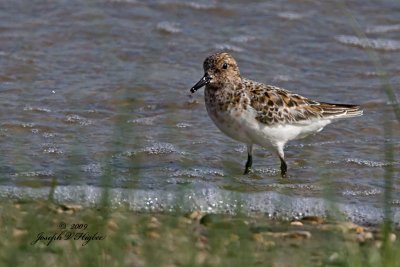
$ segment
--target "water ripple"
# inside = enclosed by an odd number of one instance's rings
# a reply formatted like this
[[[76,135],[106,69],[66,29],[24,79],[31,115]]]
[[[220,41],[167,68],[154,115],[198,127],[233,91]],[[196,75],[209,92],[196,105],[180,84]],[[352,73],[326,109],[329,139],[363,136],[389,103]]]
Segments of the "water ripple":
[[[342,192],[342,195],[347,196],[372,196],[382,194],[382,190],[376,189],[370,189],[368,190],[346,190]]]
[[[236,52],[242,52],[243,50],[243,49],[237,46],[232,45],[228,44],[217,44],[216,46],[215,44],[215,49],[222,51],[227,51],[225,50]]]
[[[173,144],[169,143],[165,143],[157,142],[143,148],[131,151],[127,151],[122,153],[123,156],[131,157],[135,156],[140,153],[145,153],[149,155],[165,155],[175,153],[181,154],[185,154],[185,153],[178,150]]]
[[[354,158],[349,158],[345,160],[345,162],[350,163],[354,163],[361,166],[374,167],[382,167],[391,165],[393,164],[388,163],[372,161],[370,160],[366,160]]]
[[[87,126],[92,124],[92,121],[88,119],[81,116],[74,114],[70,114],[72,115],[67,115],[65,119],[65,122],[74,124],[78,124],[82,126]]]
[[[92,164],[84,165],[82,168],[83,171],[87,173],[98,175],[100,176],[103,173],[101,164],[97,163],[90,163]]]
[[[63,154],[64,152],[63,150],[55,146],[48,146],[43,149],[43,153],[48,154]]]
[[[47,108],[41,107],[34,107],[30,106],[26,106],[22,109],[25,111],[31,111],[44,112],[48,113],[52,111],[51,110]]]
[[[373,26],[367,27],[366,32],[367,33],[382,33],[394,31],[400,31],[400,24],[396,24],[392,25],[383,25]]]
[[[301,19],[305,17],[305,15],[297,13],[291,12],[281,12],[277,14],[278,17],[283,19],[292,20],[297,20]]]
[[[163,21],[164,22],[159,22],[157,25],[157,29],[162,32],[170,33],[174,34],[179,33],[182,31],[178,23],[173,22]]]
[[[147,126],[151,126],[155,124],[157,120],[158,120],[163,117],[159,115],[154,116],[139,118],[126,121],[129,123],[141,125]]]
[[[216,7],[216,3],[215,2],[207,3],[209,4],[194,2],[186,2],[186,4],[187,6],[195,9],[202,10],[212,9]]]
[[[193,125],[189,123],[181,122],[182,123],[178,123],[177,122],[176,127],[181,128],[188,128],[193,126]]]
[[[223,171],[218,169],[202,168],[194,168],[192,169],[188,169],[175,171],[172,175],[174,177],[179,177],[198,178],[206,178],[211,175],[214,176],[223,177],[225,176]]]
[[[45,177],[54,176],[54,175],[53,171],[49,170],[45,170],[41,171],[29,171],[16,173],[12,176],[21,177]]]
[[[354,46],[363,48],[367,48],[385,51],[395,51],[400,50],[400,42],[398,41],[393,40],[389,39],[380,39],[364,38],[360,38],[355,36],[351,36],[341,35],[339,36],[335,36],[335,40],[342,44]]]
[[[239,43],[246,43],[252,41],[256,39],[256,37],[252,36],[244,35],[240,35],[238,36],[233,37],[230,39],[232,42]]]

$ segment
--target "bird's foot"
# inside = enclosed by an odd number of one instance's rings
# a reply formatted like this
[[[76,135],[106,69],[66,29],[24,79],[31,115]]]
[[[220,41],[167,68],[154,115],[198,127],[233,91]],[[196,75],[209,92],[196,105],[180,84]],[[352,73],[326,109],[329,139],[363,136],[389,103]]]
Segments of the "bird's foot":
[[[252,168],[248,168],[246,167],[243,174],[246,175],[250,173],[251,169]]]

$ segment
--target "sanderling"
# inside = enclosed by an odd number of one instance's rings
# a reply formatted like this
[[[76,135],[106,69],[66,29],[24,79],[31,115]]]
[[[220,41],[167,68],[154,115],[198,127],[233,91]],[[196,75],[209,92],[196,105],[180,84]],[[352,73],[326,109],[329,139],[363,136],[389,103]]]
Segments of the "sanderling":
[[[193,93],[205,85],[205,101],[208,114],[219,129],[228,136],[247,145],[248,158],[245,167],[244,175],[248,173],[252,165],[252,149],[254,144],[264,147],[274,147],[281,161],[281,175],[285,178],[287,171],[287,165],[284,159],[284,146],[288,141],[301,138],[320,131],[327,125],[337,119],[361,116],[363,112],[358,105],[336,104],[314,101],[281,88],[249,80],[241,77],[237,62],[229,53],[217,53],[206,58],[203,64],[204,76],[189,90]]]

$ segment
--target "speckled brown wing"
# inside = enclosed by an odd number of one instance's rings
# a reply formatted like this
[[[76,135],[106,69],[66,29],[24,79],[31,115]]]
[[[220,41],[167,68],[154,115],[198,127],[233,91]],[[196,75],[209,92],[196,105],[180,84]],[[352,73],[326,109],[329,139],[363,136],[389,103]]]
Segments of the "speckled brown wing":
[[[244,81],[247,83],[246,87],[249,88],[250,102],[251,107],[257,112],[256,119],[260,122],[271,126],[278,124],[301,124],[308,123],[316,119],[331,119],[343,117],[352,117],[362,115],[362,111],[359,110],[359,106],[354,105],[334,104],[313,101],[302,96],[292,93],[291,92],[277,87],[249,81]]]

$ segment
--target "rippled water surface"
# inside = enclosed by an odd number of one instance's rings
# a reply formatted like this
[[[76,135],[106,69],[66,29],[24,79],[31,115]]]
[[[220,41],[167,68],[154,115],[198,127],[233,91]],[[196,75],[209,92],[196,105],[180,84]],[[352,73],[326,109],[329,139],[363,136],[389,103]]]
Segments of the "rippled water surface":
[[[114,201],[127,203],[134,209],[153,209],[198,208],[214,212],[232,212],[238,205],[249,211],[260,211],[279,217],[326,213],[324,197],[327,193],[339,202],[340,209],[353,220],[371,222],[380,218],[383,199],[385,169],[393,168],[393,188],[395,213],[400,219],[400,157],[400,127],[394,116],[392,104],[385,93],[383,82],[389,83],[399,98],[400,66],[400,3],[396,1],[339,1],[207,1],[203,2],[173,1],[15,1],[0,2],[0,144],[2,152],[0,170],[0,197],[35,197],[44,196],[53,182],[61,186],[54,192],[60,201],[87,201],[88,205],[94,203],[101,187],[107,184],[113,188]],[[358,103],[364,107],[364,116],[329,125],[320,134],[289,143],[286,152],[290,179],[282,180],[279,175],[279,160],[269,149],[259,148],[255,149],[254,172],[248,176],[242,176],[246,156],[245,147],[220,133],[206,113],[202,91],[189,96],[189,88],[202,77],[202,62],[206,56],[219,50],[230,51],[238,61],[242,75],[251,79],[280,86],[308,97],[328,102]],[[394,159],[389,161],[385,152],[389,146],[394,150]],[[381,66],[373,60],[377,55]]]

